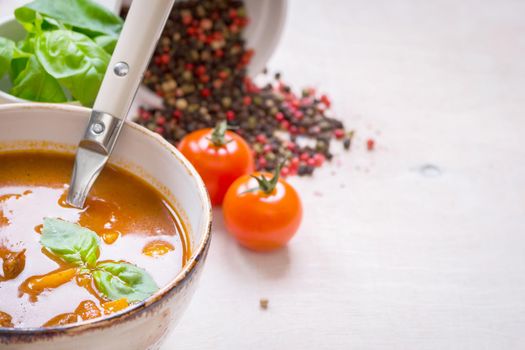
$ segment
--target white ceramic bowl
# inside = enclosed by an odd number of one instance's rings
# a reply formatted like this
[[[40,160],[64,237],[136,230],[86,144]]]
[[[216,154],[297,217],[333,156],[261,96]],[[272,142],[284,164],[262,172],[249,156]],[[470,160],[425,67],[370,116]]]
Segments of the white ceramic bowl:
[[[165,195],[171,204],[175,206],[188,227],[192,249],[192,257],[173,281],[143,302],[128,309],[105,318],[60,327],[16,329],[0,328],[0,350],[113,350],[120,349],[133,350],[158,349],[161,343],[180,317],[191,299],[204,264],[210,241],[211,215],[211,205],[202,180],[188,161],[172,146],[157,135],[134,123],[126,122],[110,161],[127,169],[142,177]],[[0,105],[0,151],[32,149],[50,149],[73,153],[87,123],[91,111],[86,108],[67,105],[33,104],[10,104]]]
[[[255,55],[252,59],[248,68],[250,76],[254,77],[263,70],[278,44],[285,23],[287,4],[287,0],[245,0],[250,23],[245,31],[245,35],[248,47],[255,48]],[[24,38],[24,29],[11,17],[4,17],[0,22],[0,36],[7,37],[16,40]],[[137,96],[135,105],[147,104],[148,105],[157,105],[161,104],[158,98],[154,93],[148,93],[147,89],[141,88]],[[0,81],[0,103],[16,103],[24,101],[5,92],[9,90],[10,85],[9,80],[5,78]],[[119,2],[116,0],[112,0],[113,4]],[[124,3],[131,2],[124,0]],[[131,110],[136,110],[136,107]]]

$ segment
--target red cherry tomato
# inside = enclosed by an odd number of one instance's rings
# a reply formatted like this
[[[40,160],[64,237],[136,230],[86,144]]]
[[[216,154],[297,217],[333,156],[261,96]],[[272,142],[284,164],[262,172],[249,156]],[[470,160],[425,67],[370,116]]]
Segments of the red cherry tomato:
[[[252,172],[254,168],[254,163],[252,153],[250,147],[242,137],[233,132],[226,130],[227,126],[225,122],[220,122],[215,129],[203,129],[195,131],[185,136],[181,141],[178,147],[182,154],[190,161],[202,178],[207,188],[213,205],[220,205],[229,186],[239,177],[245,174]]]
[[[302,218],[302,206],[299,196],[293,187],[285,181],[267,173],[255,173],[256,179],[248,175],[243,176],[234,182],[226,194],[223,205],[223,213],[227,230],[241,245],[256,251],[268,251],[282,247],[294,236],[298,229]],[[281,170],[277,169],[276,175]]]

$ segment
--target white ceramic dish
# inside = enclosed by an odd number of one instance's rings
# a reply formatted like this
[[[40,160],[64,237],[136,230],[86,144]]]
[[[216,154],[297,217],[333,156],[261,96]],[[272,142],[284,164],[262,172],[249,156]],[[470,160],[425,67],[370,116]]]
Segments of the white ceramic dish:
[[[256,53],[251,62],[248,68],[250,76],[254,77],[263,70],[278,44],[285,23],[287,6],[287,0],[245,0],[250,23],[245,32],[248,47],[254,48]],[[0,36],[8,37],[14,40],[23,38],[24,34],[23,28],[11,17],[4,17],[0,22]],[[145,104],[158,106],[161,105],[161,101],[155,94],[151,93],[145,88],[141,88],[138,92],[134,106]],[[25,101],[4,92],[9,90],[10,83],[6,77],[0,81],[0,103],[17,103]],[[104,0],[111,1],[112,5],[118,4],[119,0]],[[131,114],[135,114],[136,107],[131,109]],[[129,2],[125,0],[124,3]]]
[[[158,349],[164,338],[173,328],[187,306],[196,287],[196,282],[202,270],[210,242],[211,205],[202,180],[188,161],[172,146],[157,135],[133,123],[126,122],[110,161],[139,175],[163,193],[178,210],[188,227],[192,244],[192,256],[190,260],[173,281],[144,302],[106,318],[66,326],[47,328],[18,329],[0,328],[0,350],[109,350],[122,349],[131,350]],[[32,104],[10,104],[0,105],[0,152],[29,149],[50,149],[73,153],[86,125],[91,111],[86,108],[68,105]]]

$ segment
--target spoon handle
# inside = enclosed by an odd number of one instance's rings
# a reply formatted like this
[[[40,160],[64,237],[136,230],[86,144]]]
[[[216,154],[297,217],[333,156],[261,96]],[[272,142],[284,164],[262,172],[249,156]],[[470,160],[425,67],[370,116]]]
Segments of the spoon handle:
[[[112,152],[142,78],[144,72],[165,24],[175,0],[133,0],[128,15],[98,93],[86,130],[77,150],[68,195],[66,200],[68,204],[78,208],[83,208],[87,196],[92,186],[105,165]]]
[[[95,102],[93,109],[102,112],[109,114],[120,119],[125,119],[143,76],[145,70],[171,10],[174,0],[133,0],[119,39],[116,46]]]

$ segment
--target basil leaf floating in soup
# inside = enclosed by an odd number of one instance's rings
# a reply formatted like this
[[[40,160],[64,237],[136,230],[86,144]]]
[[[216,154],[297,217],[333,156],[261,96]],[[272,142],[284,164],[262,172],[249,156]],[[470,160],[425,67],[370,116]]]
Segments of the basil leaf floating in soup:
[[[25,99],[34,101],[53,102],[65,102],[67,99],[62,88],[59,84],[58,81],[46,72],[35,57],[31,56],[25,63],[24,69],[18,73],[16,78],[10,91],[12,95]]]
[[[48,73],[62,83],[71,92],[72,96],[86,106],[91,106],[94,102],[110,59],[110,55],[92,40],[83,34],[74,32],[67,30],[55,30],[46,32],[36,37],[35,48],[35,53],[39,61]]]
[[[94,37],[102,34],[118,36],[123,26],[123,20],[106,8],[91,0],[36,0],[22,7],[26,11],[31,11],[40,13],[45,17],[51,17],[65,24],[72,26],[77,32],[82,32],[91,37]]]
[[[139,302],[145,300],[159,289],[152,277],[144,270],[132,264],[124,262],[108,262],[99,262],[93,273],[95,284],[97,288],[103,295],[112,300],[117,300],[125,297],[129,302]]]
[[[83,266],[94,267],[98,258],[99,252],[99,240],[97,235],[92,231],[76,224],[58,219],[49,218],[45,218],[40,242],[47,250],[66,262],[72,263],[79,266]]]

